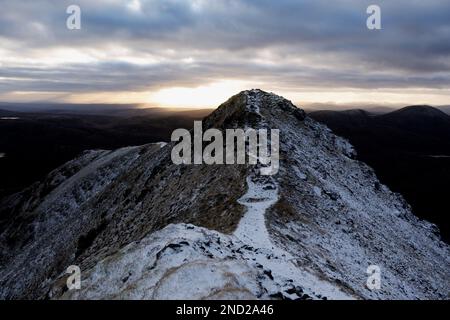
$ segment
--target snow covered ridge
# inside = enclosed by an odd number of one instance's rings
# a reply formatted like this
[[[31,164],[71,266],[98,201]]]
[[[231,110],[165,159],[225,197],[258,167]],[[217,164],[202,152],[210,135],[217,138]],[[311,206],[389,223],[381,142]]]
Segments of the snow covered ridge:
[[[167,298],[218,299],[449,299],[450,247],[441,241],[435,228],[427,222],[418,220],[402,197],[381,184],[368,166],[354,159],[354,150],[346,140],[336,136],[326,127],[305,116],[304,112],[282,97],[259,90],[248,90],[233,96],[203,121],[204,128],[231,129],[239,128],[280,129],[280,166],[277,175],[265,176],[257,174],[265,165],[176,165],[171,162],[171,150],[174,144],[153,144],[110,151],[91,151],[57,169],[45,179],[0,204],[0,298],[103,299],[163,299]],[[65,270],[70,265],[81,266],[82,289],[67,291]],[[379,265],[381,272],[381,289],[372,291],[367,286],[367,269],[371,265]]]

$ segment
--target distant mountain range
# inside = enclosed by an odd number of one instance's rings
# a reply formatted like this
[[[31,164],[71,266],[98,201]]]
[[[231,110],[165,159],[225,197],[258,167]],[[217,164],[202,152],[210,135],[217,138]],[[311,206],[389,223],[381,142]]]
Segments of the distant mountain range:
[[[393,105],[363,104],[343,104],[321,103],[314,103],[306,105],[305,109],[308,113],[313,112],[326,110],[339,111],[363,110],[373,114],[383,114],[395,111],[404,107],[403,105],[399,105],[397,104]],[[432,106],[450,115],[450,105],[442,105],[438,106]]]
[[[448,200],[448,181],[450,181],[450,116],[437,108],[422,105],[420,106],[411,106],[380,115],[361,110],[331,111],[316,111],[308,113],[311,117],[327,125],[337,134],[347,138],[354,145],[358,152],[358,158],[373,167],[381,181],[387,184],[395,191],[401,193],[412,206],[414,212],[417,216],[434,222],[440,227],[442,236],[448,241],[450,240],[450,208]]]
[[[104,115],[112,116],[117,115],[147,115],[156,112],[161,112],[161,113],[186,110],[185,111],[199,110],[198,109],[178,108],[169,109],[147,106],[140,104],[105,104],[99,103],[95,104],[59,103],[38,102],[26,103],[0,102],[0,110],[16,112],[25,112],[77,114]],[[305,111],[310,112],[325,110],[343,111],[360,109],[376,114],[388,113],[404,107],[403,105],[397,104],[360,104],[314,103],[309,103],[304,108]],[[450,115],[450,105],[432,106]],[[209,108],[209,113],[213,111],[213,108]],[[298,105],[302,105],[300,102]]]

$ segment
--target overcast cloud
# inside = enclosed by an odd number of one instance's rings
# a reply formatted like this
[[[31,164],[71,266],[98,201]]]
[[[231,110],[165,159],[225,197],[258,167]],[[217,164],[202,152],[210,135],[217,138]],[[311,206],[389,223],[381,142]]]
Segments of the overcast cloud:
[[[44,0],[0,1],[0,100],[12,99],[21,93],[59,93],[67,95],[102,92],[150,92],[172,87],[194,87],[225,80],[237,80],[261,84],[266,88],[288,92],[340,90],[363,92],[374,90],[385,92],[429,92],[450,104],[450,1],[427,1],[406,0],[384,1],[341,0],[337,1],[265,0],[180,1],[170,0],[99,0],[58,1]],[[372,31],[366,28],[366,9],[369,4],[378,4],[382,10],[382,30]],[[82,12],[82,29],[74,31],[66,29],[66,7],[71,4],[80,5]]]

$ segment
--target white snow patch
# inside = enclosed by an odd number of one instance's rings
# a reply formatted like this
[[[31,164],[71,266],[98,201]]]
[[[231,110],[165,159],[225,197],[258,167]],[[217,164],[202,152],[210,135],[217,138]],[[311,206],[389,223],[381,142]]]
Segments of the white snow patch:
[[[322,192],[321,188],[320,188],[316,186],[314,186],[313,189],[314,193],[318,196],[320,197],[322,194]]]
[[[302,180],[307,180],[307,175],[301,171],[300,170],[298,167],[294,166],[293,167],[293,168],[297,176]]]

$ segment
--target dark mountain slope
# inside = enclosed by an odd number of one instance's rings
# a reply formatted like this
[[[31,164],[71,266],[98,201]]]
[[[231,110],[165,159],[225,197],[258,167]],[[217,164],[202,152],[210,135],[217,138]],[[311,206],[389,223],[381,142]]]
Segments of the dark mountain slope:
[[[447,197],[450,178],[450,116],[435,108],[427,106],[411,106],[383,115],[367,115],[363,117],[356,113],[333,111],[312,112],[310,116],[326,124],[337,134],[347,138],[354,145],[358,152],[358,158],[374,168],[381,181],[397,192],[401,193],[412,206],[414,213],[421,218],[429,220],[435,223],[440,227],[442,236],[446,241],[450,241],[450,207]]]

